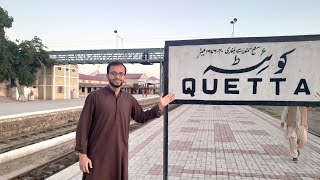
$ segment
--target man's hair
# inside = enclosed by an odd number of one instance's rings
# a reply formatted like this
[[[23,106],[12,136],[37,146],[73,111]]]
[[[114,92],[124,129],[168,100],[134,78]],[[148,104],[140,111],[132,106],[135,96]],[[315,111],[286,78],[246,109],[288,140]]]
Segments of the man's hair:
[[[109,63],[107,67],[107,74],[109,74],[110,68],[112,66],[118,66],[122,65],[124,67],[125,71],[124,73],[126,74],[126,67],[123,63],[116,61]]]

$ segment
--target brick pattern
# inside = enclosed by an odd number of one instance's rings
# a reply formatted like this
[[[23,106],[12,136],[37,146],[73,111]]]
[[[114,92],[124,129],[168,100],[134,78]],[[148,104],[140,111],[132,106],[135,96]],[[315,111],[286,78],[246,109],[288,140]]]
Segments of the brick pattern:
[[[214,142],[234,142],[236,141],[232,131],[229,125],[227,124],[219,123],[215,123],[214,128]]]
[[[320,139],[310,134],[307,145],[302,150],[298,163],[293,163],[288,151],[288,143],[283,135],[283,129],[279,128],[279,122],[275,122],[272,118],[256,111],[250,107],[242,106],[220,106],[198,105],[183,105],[169,114],[169,160],[168,171],[170,180],[181,179],[185,180],[204,179],[320,179]],[[159,180],[163,180],[163,121],[161,118],[151,122],[142,128],[130,134],[129,147],[129,180],[148,180],[152,179]],[[80,170],[77,174],[68,179],[74,180],[82,178]]]
[[[284,155],[288,154],[287,149],[288,148],[283,145],[279,145],[267,144],[262,144],[261,146],[265,151],[268,155],[273,156],[286,156]]]
[[[257,124],[253,121],[240,121],[241,124],[248,125],[255,125]]]
[[[319,179],[320,175],[315,175],[309,176],[308,174],[302,173],[289,172],[287,173],[277,175],[271,174],[265,174],[257,172],[236,172],[217,170],[201,170],[187,169],[182,166],[168,166],[169,176],[178,177],[188,174],[192,175],[197,174],[201,174],[206,175],[210,177],[218,176],[220,175],[229,177],[228,178],[228,179],[233,177],[252,178],[257,178],[276,179],[295,179],[306,178]],[[163,171],[163,169],[162,165],[155,165],[149,170],[148,174],[153,175],[160,175]]]
[[[180,132],[189,133],[195,133],[199,130],[197,128],[189,127],[182,127],[182,130],[181,128]]]
[[[248,130],[248,131],[251,135],[260,136],[270,136],[270,134],[264,130]]]
[[[310,140],[303,150],[301,155],[297,164],[293,163],[288,152],[288,143],[283,135],[283,129],[279,128],[278,122],[274,122],[269,118],[256,112],[252,113],[249,107],[235,106],[186,105],[185,105],[169,115],[169,179],[252,179],[320,179],[320,140],[312,141],[315,137],[309,136]],[[163,132],[162,134],[163,121],[159,119],[159,122],[145,126],[141,131],[141,135],[137,136],[130,140],[130,153],[134,153],[129,163],[129,178],[133,180],[140,179],[162,179],[163,169]]]

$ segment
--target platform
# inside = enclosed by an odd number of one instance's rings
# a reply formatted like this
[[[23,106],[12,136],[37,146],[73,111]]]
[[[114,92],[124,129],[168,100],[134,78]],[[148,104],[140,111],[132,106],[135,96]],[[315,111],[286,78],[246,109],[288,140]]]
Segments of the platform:
[[[283,130],[280,126],[280,121],[248,106],[183,105],[169,113],[169,175],[168,179],[281,179],[320,179],[320,138],[308,133],[308,142],[301,152],[298,163],[293,162],[288,150],[288,142],[284,137]],[[130,134],[129,145],[129,179],[134,180],[143,179],[147,180],[154,179],[163,179],[163,119],[162,117]],[[59,179],[80,180],[82,176],[77,163],[72,166],[47,179]]]
[[[42,100],[32,101],[22,102],[18,101],[6,102],[1,102],[0,100],[0,120],[5,119],[19,117],[44,113],[51,112],[61,111],[75,108],[79,108],[83,107],[85,100],[85,98],[79,98],[78,99],[74,99],[52,100]],[[140,99],[145,98],[140,94],[136,94],[138,95],[133,95],[136,99]],[[157,95],[151,94],[147,96],[150,97],[155,97],[159,95]]]

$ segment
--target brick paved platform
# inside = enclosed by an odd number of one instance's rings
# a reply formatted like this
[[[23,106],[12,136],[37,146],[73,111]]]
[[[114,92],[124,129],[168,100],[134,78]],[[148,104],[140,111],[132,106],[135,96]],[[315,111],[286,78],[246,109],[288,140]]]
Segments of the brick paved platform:
[[[293,163],[288,151],[288,143],[284,137],[283,131],[280,127],[280,121],[247,106],[222,106],[200,105],[183,105],[169,113],[169,179],[286,179],[320,179],[320,138],[308,133],[308,142],[301,152],[298,163]],[[144,180],[162,179],[163,157],[163,119],[159,118],[140,129],[130,134],[129,147],[129,178],[132,180]],[[81,174],[78,163],[48,179],[63,179],[76,180],[81,179]]]

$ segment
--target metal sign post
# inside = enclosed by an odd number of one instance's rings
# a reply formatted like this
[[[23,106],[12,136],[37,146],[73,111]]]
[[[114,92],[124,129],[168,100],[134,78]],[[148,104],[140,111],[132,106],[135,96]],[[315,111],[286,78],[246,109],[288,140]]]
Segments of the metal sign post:
[[[163,148],[163,179],[166,180],[168,179],[168,106],[166,106],[164,112],[164,123]],[[163,92],[165,95],[168,94],[168,85],[169,81],[168,76],[168,62],[166,59],[163,63],[164,67],[163,68]],[[168,49],[165,49],[164,58],[165,59],[169,58],[168,57]]]

